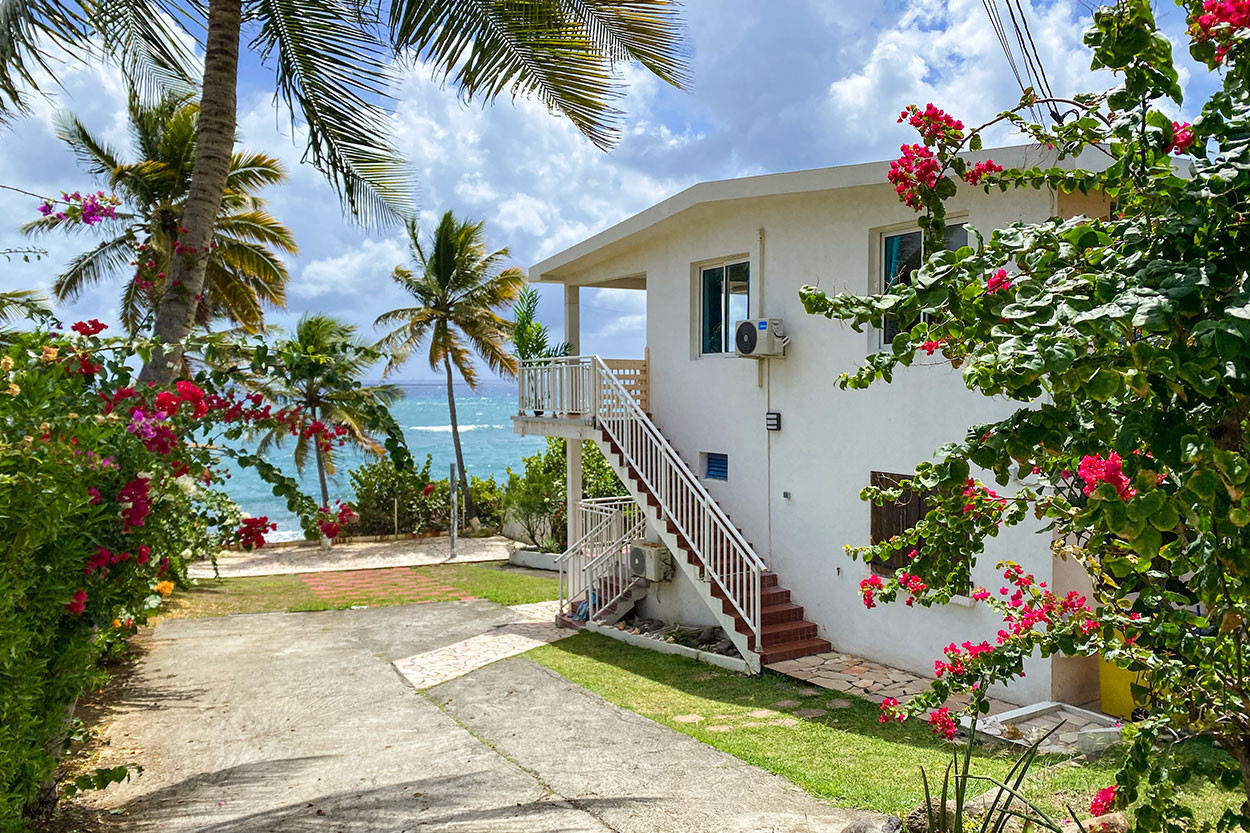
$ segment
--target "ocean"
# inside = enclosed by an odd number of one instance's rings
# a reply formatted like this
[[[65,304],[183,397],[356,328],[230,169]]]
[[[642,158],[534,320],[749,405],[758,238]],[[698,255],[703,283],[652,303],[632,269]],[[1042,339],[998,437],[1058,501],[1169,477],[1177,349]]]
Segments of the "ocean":
[[[466,470],[472,475],[506,480],[506,469],[520,470],[523,458],[546,446],[542,437],[523,437],[513,433],[511,419],[517,408],[516,382],[492,380],[481,383],[475,392],[464,386],[455,387],[458,419]],[[432,458],[431,476],[445,478],[454,459],[445,383],[432,381],[402,384],[406,396],[392,406],[392,414],[404,433],[416,465],[422,465],[428,453]],[[226,492],[251,516],[267,516],[278,525],[278,530],[268,537],[272,540],[291,540],[303,537],[296,517],[286,509],[285,500],[275,497],[268,486],[254,471],[232,468]],[[353,498],[348,472],[373,456],[345,446],[337,451],[338,474],[330,480],[330,498],[349,501]],[[268,458],[300,481],[307,494],[318,496],[315,465],[310,461],[301,479],[295,472],[291,441]]]

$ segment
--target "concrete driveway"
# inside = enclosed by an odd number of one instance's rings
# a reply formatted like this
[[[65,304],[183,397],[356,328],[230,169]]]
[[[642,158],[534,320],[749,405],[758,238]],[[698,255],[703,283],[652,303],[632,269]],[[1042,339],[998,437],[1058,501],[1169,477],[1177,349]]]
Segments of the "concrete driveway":
[[[96,800],[111,808],[124,808],[129,830],[168,833],[399,833],[403,831],[693,833],[755,832],[834,833],[858,816],[817,801],[787,782],[609,703],[523,657],[505,659],[419,693],[393,666],[392,661],[444,647],[522,618],[516,612],[484,600],[369,609],[172,621],[159,625],[108,730],[105,764],[124,761],[142,764],[145,772],[130,783],[111,787]]]

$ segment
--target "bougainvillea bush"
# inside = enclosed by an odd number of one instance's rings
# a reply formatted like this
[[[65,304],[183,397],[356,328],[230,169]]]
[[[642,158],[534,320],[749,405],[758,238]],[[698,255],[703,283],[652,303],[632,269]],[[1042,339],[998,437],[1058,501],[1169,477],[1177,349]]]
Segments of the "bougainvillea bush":
[[[926,493],[931,510],[909,534],[852,553],[873,560],[901,551],[913,557],[893,578],[864,583],[866,605],[943,603],[965,586],[986,537],[1033,517],[1049,524],[1056,554],[1082,563],[1094,584],[1090,596],[1057,593],[1013,563],[1000,563],[1002,583],[974,590],[975,598],[1001,612],[1004,623],[995,640],[951,644],[935,666],[939,678],[928,693],[906,704],[889,703],[884,718],[917,716],[948,736],[955,727],[941,704],[952,691],[982,693],[990,683],[1011,683],[1030,654],[1098,655],[1142,676],[1135,693],[1146,714],[1127,729],[1126,763],[1090,812],[1131,807],[1137,830],[1191,830],[1199,827],[1177,796],[1177,785],[1198,777],[1250,794],[1250,460],[1246,453],[1250,408],[1250,86],[1250,5],[1238,0],[1188,1],[1190,53],[1210,70],[1215,90],[1191,125],[1173,119],[1182,99],[1169,40],[1159,31],[1147,0],[1124,0],[1097,10],[1085,39],[1096,69],[1112,70],[1119,84],[1107,92],[1045,102],[1032,94],[990,124],[1014,124],[1059,157],[1102,158],[1101,170],[1005,169],[989,159],[973,164],[958,153],[980,150],[983,127],[968,127],[936,107],[908,107],[899,118],[919,131],[921,140],[906,147],[888,175],[903,202],[916,210],[931,253],[914,277],[888,295],[861,297],[803,289],[806,310],[862,328],[882,326],[886,317],[917,324],[840,381],[852,389],[890,380],[899,367],[939,363],[958,368],[972,392],[1020,401],[1020,410],[999,422],[971,426],[964,441],[945,446],[901,488]],[[968,185],[988,190],[1029,187],[1105,194],[1113,206],[1108,216],[1018,224],[984,235],[970,229],[971,246],[944,252],[944,202]],[[1228,754],[1187,757],[1177,740],[1205,738]],[[1250,828],[1249,801],[1217,822],[1220,829]],[[1036,106],[1063,115],[1060,123],[1031,124],[1022,115]],[[869,488],[864,498],[883,502],[898,494]],[[1012,488],[997,495],[985,481]]]
[[[303,424],[292,410],[275,410],[247,388],[250,382],[269,373],[271,359],[262,344],[248,348],[207,337],[189,344],[189,354],[201,359],[200,369],[169,388],[132,386],[133,363],[149,349],[146,343],[106,337],[104,325],[92,319],[61,330],[54,322],[16,337],[0,357],[0,647],[0,831],[20,830],[26,814],[56,794],[51,778],[77,698],[96,676],[95,660],[113,636],[134,631],[182,579],[189,560],[213,555],[225,544],[259,547],[275,526],[266,518],[247,518],[216,489],[225,475],[226,460],[256,468],[303,519],[316,519],[318,506],[290,478],[240,444],[254,429]],[[398,428],[383,409],[367,416],[375,428],[386,435],[397,466],[411,465]],[[335,506],[335,519],[350,517],[349,508]]]

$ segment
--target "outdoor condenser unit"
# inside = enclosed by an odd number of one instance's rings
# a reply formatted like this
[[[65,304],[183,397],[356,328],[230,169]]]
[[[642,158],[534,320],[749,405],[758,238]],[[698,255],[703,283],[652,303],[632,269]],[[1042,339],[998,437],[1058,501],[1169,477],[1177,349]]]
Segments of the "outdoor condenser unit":
[[[739,321],[736,326],[734,339],[736,354],[741,357],[756,358],[780,357],[784,355],[784,348],[789,339],[785,336],[781,318],[762,318]]]
[[[630,545],[629,563],[631,574],[637,577],[642,577],[655,582],[665,581],[671,576],[673,569],[671,556],[667,549],[662,544],[644,541],[636,541]]]

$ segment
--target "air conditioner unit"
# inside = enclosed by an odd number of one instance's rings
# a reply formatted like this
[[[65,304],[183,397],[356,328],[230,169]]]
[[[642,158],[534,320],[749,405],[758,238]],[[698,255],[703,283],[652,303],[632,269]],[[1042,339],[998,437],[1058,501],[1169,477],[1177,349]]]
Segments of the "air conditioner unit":
[[[629,565],[631,574],[637,577],[642,577],[655,582],[664,581],[671,577],[673,570],[672,558],[667,549],[662,544],[644,541],[636,541],[630,545]]]
[[[736,324],[734,342],[737,355],[741,357],[756,358],[780,357],[784,355],[784,349],[788,340],[785,335],[781,319],[775,318],[744,319]]]

